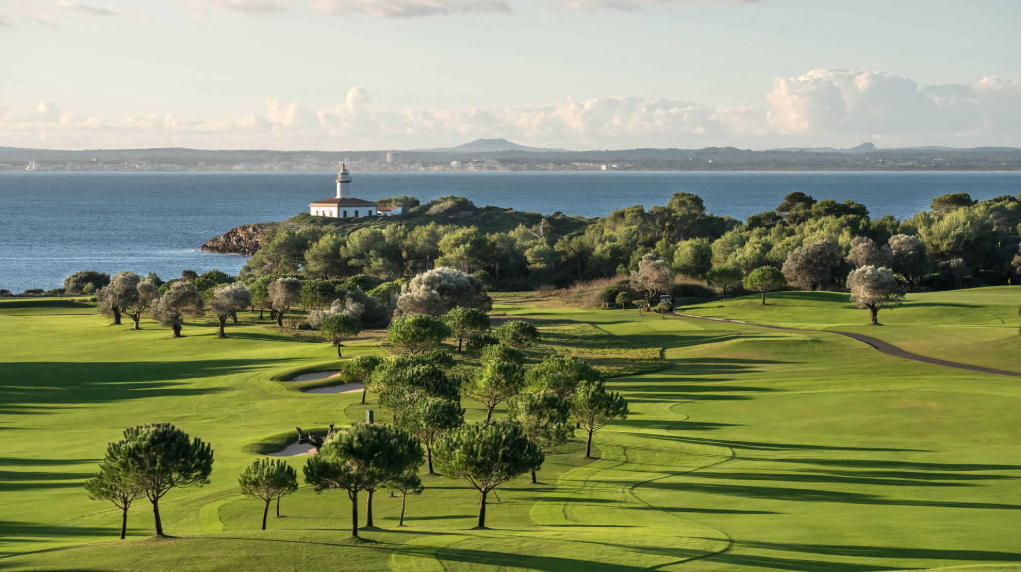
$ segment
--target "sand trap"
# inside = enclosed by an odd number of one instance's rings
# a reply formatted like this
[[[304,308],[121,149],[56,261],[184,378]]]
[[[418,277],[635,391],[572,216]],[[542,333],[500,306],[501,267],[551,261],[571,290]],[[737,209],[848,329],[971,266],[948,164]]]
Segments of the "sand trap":
[[[319,380],[333,377],[339,375],[340,371],[336,370],[326,370],[322,371],[312,372],[299,375],[292,379],[293,382],[299,382]]]
[[[316,453],[316,448],[309,444],[300,444],[296,442],[289,445],[282,450],[268,454],[269,456],[280,457],[305,456],[311,455]]]
[[[352,383],[329,386],[305,390],[304,393],[328,394],[349,393],[361,392],[363,389],[363,383],[358,382]]]

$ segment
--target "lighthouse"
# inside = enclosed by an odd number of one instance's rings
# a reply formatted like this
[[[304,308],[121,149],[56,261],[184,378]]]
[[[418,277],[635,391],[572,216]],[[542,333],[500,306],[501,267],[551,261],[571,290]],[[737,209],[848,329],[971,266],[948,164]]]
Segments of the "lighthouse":
[[[337,186],[336,197],[337,199],[351,198],[351,188],[352,178],[345,164],[342,164],[342,167],[338,174],[336,181]]]

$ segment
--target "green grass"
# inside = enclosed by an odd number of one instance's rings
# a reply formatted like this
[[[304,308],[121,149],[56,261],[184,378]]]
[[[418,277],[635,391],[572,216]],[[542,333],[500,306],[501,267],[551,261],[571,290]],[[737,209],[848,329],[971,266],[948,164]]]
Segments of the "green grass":
[[[348,540],[349,502],[343,493],[316,494],[306,487],[282,501],[283,518],[270,518],[268,532],[259,531],[260,502],[239,497],[236,476],[261,452],[286,443],[295,425],[317,427],[365,417],[359,394],[316,395],[290,391],[280,376],[337,360],[332,345],[301,341],[243,319],[220,341],[211,325],[188,325],[178,341],[148,321],[141,332],[113,326],[94,314],[67,315],[57,307],[30,314],[0,305],[0,437],[0,570],[216,570],[261,569],[630,571],[642,569],[707,571],[794,570],[811,572],[925,569],[1016,570],[1021,566],[1021,432],[1016,417],[1021,389],[1013,379],[900,360],[845,337],[613,311],[562,309],[520,296],[496,296],[497,313],[540,323],[546,340],[533,359],[544,351],[584,351],[619,363],[652,350],[667,369],[610,380],[630,401],[630,418],[599,431],[595,441],[602,459],[585,462],[579,439],[550,454],[534,486],[525,477],[509,483],[489,510],[489,531],[473,531],[478,495],[455,481],[426,476],[423,496],[409,497],[407,528],[396,528],[399,501],[379,493],[375,507],[378,530],[365,531],[362,543]],[[160,503],[170,541],[152,541],[148,505],[132,508],[129,541],[115,541],[118,515],[111,505],[89,500],[80,484],[124,426],[163,419],[211,442],[217,455],[210,486],[172,492]],[[937,295],[943,328],[993,327],[980,316],[1005,313],[1014,291],[996,288]],[[816,299],[806,311],[791,299],[786,319],[845,329],[840,321],[824,322],[829,314],[866,319],[866,313]],[[882,322],[914,315],[903,327],[926,329],[924,305],[880,313]],[[749,312],[741,299],[696,311]],[[356,342],[344,356],[380,351],[368,342]],[[476,404],[466,402],[470,420],[485,414]],[[989,348],[992,359],[1009,361],[1017,346],[1003,355]]]
[[[849,294],[826,292],[782,292],[767,295],[767,306],[761,306],[759,295],[684,307],[678,311],[702,316],[724,318],[786,327],[836,330],[863,334],[883,340],[920,355],[997,369],[1021,372],[1021,338],[1018,334],[1021,317],[1017,314],[1021,301],[1021,286],[1002,286],[943,292],[909,294],[902,305],[881,310],[879,316],[880,326],[870,326],[867,310],[859,310],[850,303]]]

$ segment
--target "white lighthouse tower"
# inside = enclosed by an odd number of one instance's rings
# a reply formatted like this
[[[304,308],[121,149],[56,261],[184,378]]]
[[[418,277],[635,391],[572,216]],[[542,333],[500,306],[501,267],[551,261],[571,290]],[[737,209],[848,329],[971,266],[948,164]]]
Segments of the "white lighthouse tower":
[[[352,178],[345,164],[342,164],[342,168],[338,172],[338,176],[336,180],[337,186],[337,199],[350,198],[351,196],[351,188]]]

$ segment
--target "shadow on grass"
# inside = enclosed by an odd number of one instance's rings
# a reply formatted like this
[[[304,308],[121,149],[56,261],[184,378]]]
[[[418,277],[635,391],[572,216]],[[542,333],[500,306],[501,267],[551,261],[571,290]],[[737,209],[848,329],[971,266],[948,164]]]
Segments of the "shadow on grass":
[[[30,490],[64,488],[81,487],[86,479],[93,477],[93,473],[58,473],[31,471],[0,471],[0,492],[8,492]]]
[[[926,450],[893,448],[854,447],[817,445],[790,443],[778,443],[749,441],[726,439],[712,439],[682,436],[630,433],[638,438],[656,439],[702,445],[770,451],[795,450],[849,451],[876,452],[930,452]]]
[[[187,360],[167,362],[14,362],[4,364],[4,374],[0,379],[0,394],[5,395],[0,405],[0,414],[31,414],[86,404],[114,402],[140,398],[193,396],[223,391],[223,388],[192,388],[189,382],[194,379],[235,374],[271,365],[277,365],[296,360],[286,359],[266,359],[262,360]]]

